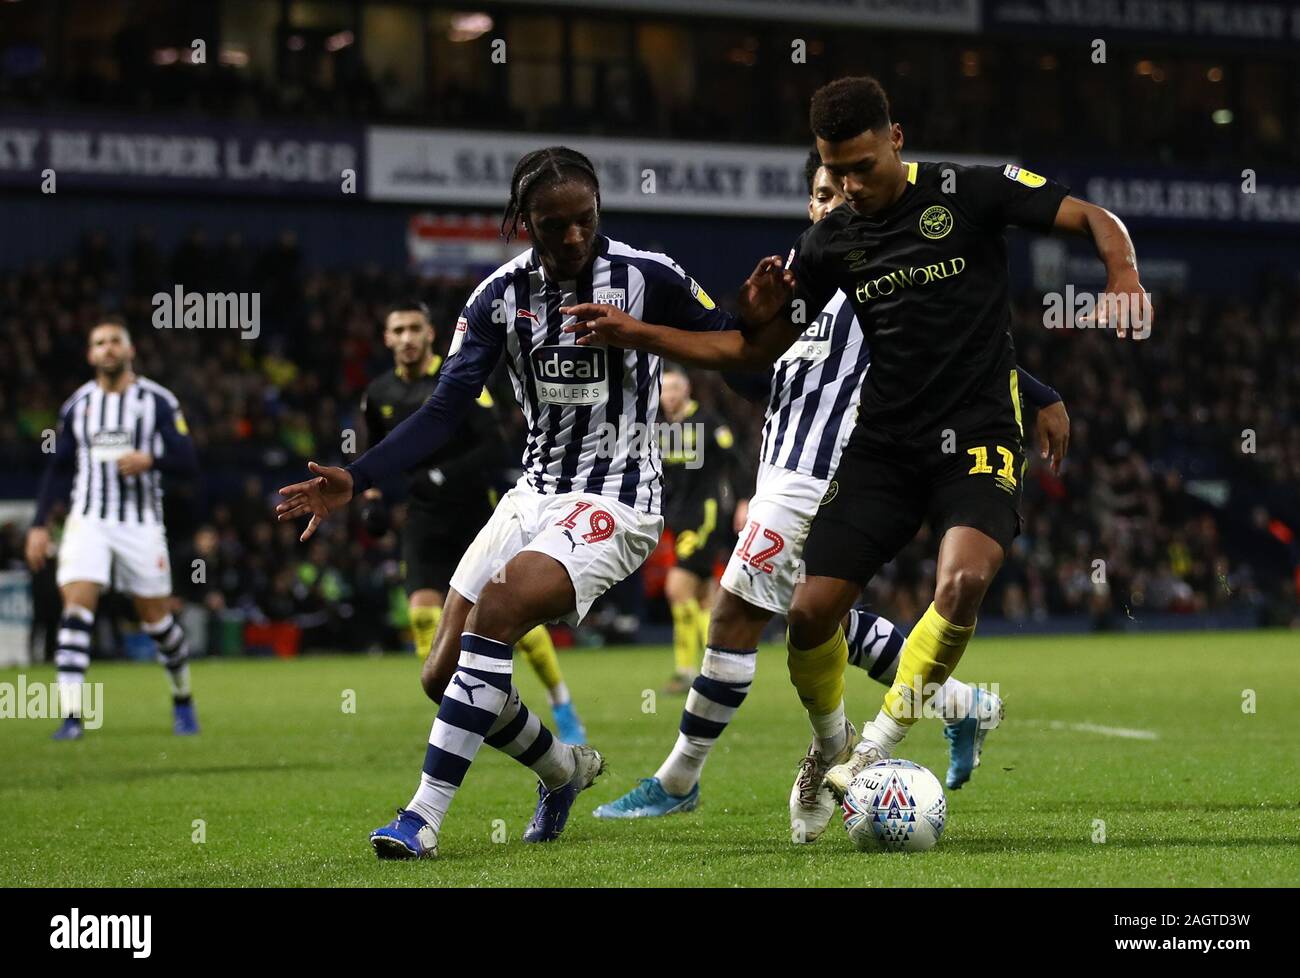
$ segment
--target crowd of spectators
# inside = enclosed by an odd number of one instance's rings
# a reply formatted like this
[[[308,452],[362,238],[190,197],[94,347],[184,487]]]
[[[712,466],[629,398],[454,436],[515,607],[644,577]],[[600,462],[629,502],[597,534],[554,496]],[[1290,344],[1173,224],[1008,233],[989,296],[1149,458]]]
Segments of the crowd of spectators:
[[[55,427],[59,405],[90,374],[84,357],[87,332],[103,311],[121,310],[133,326],[137,371],[173,389],[180,400],[200,457],[200,479],[168,486],[167,512],[177,596],[208,619],[207,647],[238,646],[242,624],[292,621],[302,630],[305,647],[395,648],[406,624],[396,536],[369,538],[356,517],[330,520],[308,546],[297,543],[298,528],[273,521],[274,489],[302,477],[307,459],[342,464],[348,447],[365,448],[358,400],[368,380],[392,366],[380,335],[384,305],[415,293],[430,302],[438,325],[452,323],[472,281],[418,281],[404,272],[367,268],[343,271],[304,267],[292,233],[255,246],[235,236],[214,242],[196,230],[169,255],[144,230],[119,254],[96,232],[63,260],[0,271],[0,500],[30,498],[43,465],[42,433]],[[1021,365],[1061,391],[1074,421],[1069,456],[1059,479],[1032,453],[1024,504],[1025,526],[985,605],[984,616],[1029,624],[1069,615],[1103,629],[1156,613],[1228,615],[1252,624],[1298,624],[1300,485],[1300,306],[1293,288],[1275,284],[1251,304],[1160,296],[1160,329],[1155,340],[1119,347],[1115,337],[1095,330],[1066,333],[1042,329],[1029,296],[1015,334]],[[256,341],[200,330],[153,330],[148,296],[178,280],[199,292],[207,286],[261,290],[264,323]],[[916,619],[933,590],[935,541],[925,530],[870,586],[868,602],[904,623]],[[706,374],[696,374],[696,396],[730,421],[745,451],[756,453],[762,413]],[[522,442],[521,415],[511,406],[501,414],[511,455],[501,458],[503,486],[512,481]],[[21,567],[23,524],[0,518],[0,569]],[[635,581],[618,601],[633,619],[663,617]],[[513,405],[505,376],[496,376],[499,403]],[[36,582],[48,600],[52,581]]]

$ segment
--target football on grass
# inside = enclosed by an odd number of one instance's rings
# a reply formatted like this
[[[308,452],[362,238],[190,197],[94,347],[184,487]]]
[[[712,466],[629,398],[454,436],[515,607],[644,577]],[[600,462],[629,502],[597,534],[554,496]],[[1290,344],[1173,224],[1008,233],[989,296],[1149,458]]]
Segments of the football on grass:
[[[908,760],[890,759],[872,765],[861,772],[849,783],[842,805],[845,826],[850,838],[858,850],[923,851],[935,846],[942,834],[946,819],[946,799],[940,781],[927,769]]]

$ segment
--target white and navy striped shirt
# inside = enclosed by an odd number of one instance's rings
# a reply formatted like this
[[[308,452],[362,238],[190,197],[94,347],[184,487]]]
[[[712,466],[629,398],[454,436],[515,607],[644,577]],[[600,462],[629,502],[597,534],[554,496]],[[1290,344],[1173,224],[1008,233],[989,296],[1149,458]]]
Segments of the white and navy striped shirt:
[[[57,492],[56,480],[72,470],[69,515],[108,522],[135,524],[161,524],[163,520],[162,472],[193,470],[194,456],[177,399],[169,390],[144,377],[138,377],[121,393],[108,393],[94,380],[82,385],[62,406],[51,469],[41,489],[36,523],[42,526]],[[154,456],[154,465],[145,472],[128,476],[119,471],[117,461],[130,451],[142,451]]]
[[[837,292],[808,328],[774,365],[770,394],[763,431],[760,458],[767,463],[821,479],[829,478],[836,470],[843,447],[854,427],[863,380],[869,365],[869,351],[853,311],[843,292]]]
[[[647,352],[577,345],[578,333],[565,333],[560,307],[594,302],[614,305],[639,320],[690,330],[735,329],[737,320],[717,308],[707,294],[671,258],[598,236],[595,261],[577,281],[551,281],[534,251],[526,251],[494,272],[474,290],[460,317],[438,388],[424,406],[350,467],[357,493],[381,478],[401,471],[408,454],[428,452],[429,441],[441,438],[454,420],[453,404],[476,396],[503,352],[527,429],[521,483],[541,494],[584,492],[608,496],[647,513],[661,512],[662,474],[656,425],[661,377],[661,359]]]

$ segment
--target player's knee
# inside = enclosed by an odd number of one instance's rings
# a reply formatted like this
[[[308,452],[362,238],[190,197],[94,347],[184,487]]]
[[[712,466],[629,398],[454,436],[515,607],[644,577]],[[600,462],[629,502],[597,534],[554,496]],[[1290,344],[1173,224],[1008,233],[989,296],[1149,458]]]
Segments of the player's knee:
[[[438,655],[436,649],[426,660],[422,669],[420,679],[422,688],[427,696],[435,703],[440,703],[444,692],[454,670],[456,661],[452,656],[448,665],[446,656]]]
[[[512,591],[504,582],[492,581],[484,587],[477,602],[466,620],[466,630],[487,638],[512,643],[528,631],[539,618],[527,589],[516,588]]]
[[[833,610],[823,606],[822,602],[805,598],[792,604],[787,616],[790,641],[793,647],[800,650],[811,649],[823,644],[831,637],[839,623],[840,616]]]
[[[972,613],[977,610],[992,580],[993,574],[992,569],[980,566],[956,567],[941,575],[936,584],[936,606],[941,614],[947,609]]]
[[[732,601],[727,600],[728,592],[722,592],[714,603],[710,615],[708,637],[710,644],[717,644],[736,648],[732,641],[742,629],[744,620]]]
[[[710,646],[734,649],[748,649],[756,646],[766,625],[772,616],[770,612],[754,607],[725,589],[719,589],[711,608],[707,641]]]

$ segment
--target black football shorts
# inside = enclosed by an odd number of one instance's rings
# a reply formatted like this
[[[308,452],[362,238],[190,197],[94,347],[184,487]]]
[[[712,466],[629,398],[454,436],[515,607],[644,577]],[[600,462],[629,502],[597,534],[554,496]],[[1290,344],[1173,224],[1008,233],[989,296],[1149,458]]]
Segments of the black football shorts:
[[[1021,528],[1020,506],[1026,459],[1019,429],[1012,424],[945,441],[937,436],[932,444],[891,445],[853,436],[844,450],[839,467],[811,525],[804,551],[806,576],[825,576],[865,584],[914,537],[926,520],[938,538],[953,526],[968,526],[982,531],[1007,550]]]

